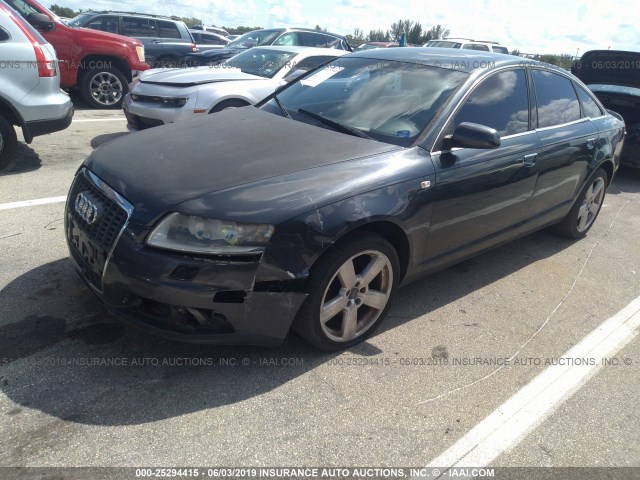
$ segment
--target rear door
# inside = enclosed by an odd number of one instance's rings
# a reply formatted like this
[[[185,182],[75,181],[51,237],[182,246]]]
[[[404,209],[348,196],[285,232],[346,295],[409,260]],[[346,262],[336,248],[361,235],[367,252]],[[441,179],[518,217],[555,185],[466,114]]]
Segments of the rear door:
[[[528,214],[529,218],[550,214],[556,209],[560,209],[573,199],[584,180],[597,149],[598,131],[589,118],[581,114],[581,106],[572,82],[568,77],[550,70],[537,68],[530,71],[535,92],[537,119],[537,134],[541,143],[542,149],[534,167],[538,174],[538,180]]]
[[[449,151],[434,152],[432,156],[436,169],[436,201],[433,211],[427,250],[428,267],[440,265],[484,249],[487,245],[496,242],[495,238],[506,235],[523,221],[536,184],[536,172],[530,166],[532,160],[540,151],[540,141],[530,121],[529,88],[525,68],[512,68],[489,75],[468,96],[449,122],[441,136],[453,133],[456,126],[463,122],[471,122],[495,128],[501,136],[501,146],[495,149],[455,148]],[[435,149],[440,149],[437,142]]]
[[[162,42],[158,35],[157,28],[155,20],[149,18],[124,15],[121,18],[123,35],[135,38],[141,41],[144,45],[146,62],[150,65],[154,64],[156,59],[162,55]]]

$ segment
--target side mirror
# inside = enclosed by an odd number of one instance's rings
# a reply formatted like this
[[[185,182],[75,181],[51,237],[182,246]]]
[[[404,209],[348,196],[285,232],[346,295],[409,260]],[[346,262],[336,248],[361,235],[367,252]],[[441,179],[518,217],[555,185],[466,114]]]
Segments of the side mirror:
[[[26,18],[27,22],[37,29],[48,32],[53,30],[55,24],[49,17],[41,13],[30,13]]]
[[[468,122],[463,122],[457,127],[452,135],[447,135],[444,139],[442,151],[449,150],[456,147],[461,148],[490,149],[498,148],[501,144],[500,136],[495,129],[479,124]]]
[[[303,75],[307,73],[307,70],[300,69],[296,69],[294,70],[293,70],[283,77],[283,81],[286,83],[290,83],[296,80]]]

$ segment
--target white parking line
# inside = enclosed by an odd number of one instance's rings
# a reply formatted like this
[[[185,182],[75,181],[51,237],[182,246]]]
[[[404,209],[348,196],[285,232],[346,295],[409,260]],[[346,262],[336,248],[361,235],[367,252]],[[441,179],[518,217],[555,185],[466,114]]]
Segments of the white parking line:
[[[56,197],[51,197],[31,200],[12,202],[8,203],[0,204],[0,210],[5,210],[24,207],[65,202],[68,196],[58,196]]]
[[[482,468],[487,466],[501,454],[511,449],[574,393],[587,383],[603,364],[605,359],[610,359],[638,335],[640,328],[640,298],[639,296],[614,316],[603,323],[558,359],[558,363],[549,367],[487,417],[447,450],[430,462],[426,469],[440,468],[445,469],[456,467],[471,467]]]

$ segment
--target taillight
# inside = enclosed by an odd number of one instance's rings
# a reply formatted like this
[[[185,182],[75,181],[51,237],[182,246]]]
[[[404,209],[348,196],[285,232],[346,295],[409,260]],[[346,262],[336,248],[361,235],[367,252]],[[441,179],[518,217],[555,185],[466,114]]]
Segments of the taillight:
[[[195,43],[192,43],[191,45],[192,51],[193,53],[197,52],[197,47]]]
[[[0,9],[11,19],[27,38],[32,45],[34,49],[39,77],[53,77],[57,74],[56,70],[55,59],[49,50],[42,45],[38,39],[28,27],[20,19],[16,18],[12,11],[0,4]]]

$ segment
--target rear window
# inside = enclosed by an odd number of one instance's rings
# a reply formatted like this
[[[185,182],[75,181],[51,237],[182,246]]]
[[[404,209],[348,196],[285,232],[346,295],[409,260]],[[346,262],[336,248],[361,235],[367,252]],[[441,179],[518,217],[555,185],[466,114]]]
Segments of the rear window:
[[[580,106],[572,82],[567,78],[559,75],[552,72],[540,70],[533,70],[532,75],[534,83],[537,101],[538,117],[538,126],[541,128],[568,123],[580,119]]]
[[[507,48],[502,46],[492,46],[493,53],[494,52],[504,54],[509,54],[509,52]]]
[[[134,37],[146,37],[157,36],[155,21],[146,18],[130,17],[122,17],[122,25],[123,35]]]
[[[180,39],[181,37],[180,32],[178,28],[175,23],[167,21],[157,20],[156,22],[158,30],[158,36],[162,38],[169,38]]]

